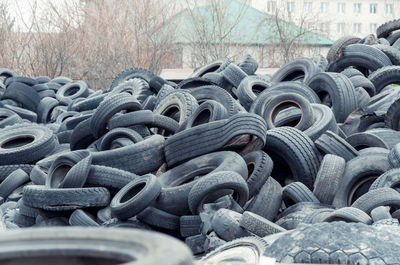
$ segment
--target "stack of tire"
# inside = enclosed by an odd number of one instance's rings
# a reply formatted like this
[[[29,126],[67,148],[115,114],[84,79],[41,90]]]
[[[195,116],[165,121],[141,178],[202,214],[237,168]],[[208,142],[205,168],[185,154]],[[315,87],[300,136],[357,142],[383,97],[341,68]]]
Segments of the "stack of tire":
[[[1,69],[0,134],[0,222],[5,230],[33,227],[66,226],[117,227],[159,231],[184,241],[193,254],[217,259],[224,250],[238,246],[253,246],[260,255],[264,254],[282,262],[349,263],[363,264],[373,260],[380,264],[399,263],[400,238],[380,227],[397,228],[400,215],[400,85],[400,20],[386,23],[377,29],[377,36],[370,35],[363,39],[347,36],[335,42],[326,57],[299,58],[283,66],[271,76],[257,74],[258,63],[248,54],[237,62],[221,59],[196,69],[190,77],[175,85],[144,69],[130,68],[117,75],[107,90],[92,91],[84,80],[74,81],[68,78],[28,77],[19,76],[9,69]],[[374,236],[383,239],[377,245]]]

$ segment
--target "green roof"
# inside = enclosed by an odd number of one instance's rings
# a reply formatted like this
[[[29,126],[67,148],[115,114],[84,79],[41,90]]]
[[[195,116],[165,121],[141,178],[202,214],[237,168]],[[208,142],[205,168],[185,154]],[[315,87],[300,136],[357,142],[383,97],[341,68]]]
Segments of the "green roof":
[[[257,9],[244,4],[236,0],[224,0],[225,4],[223,12],[227,12],[223,15],[224,23],[218,24],[223,24],[226,28],[220,32],[226,33],[230,31],[229,38],[225,38],[227,43],[247,45],[263,45],[279,43],[279,37],[277,32],[275,23],[271,23],[275,18],[274,16],[261,11]],[[177,27],[177,36],[174,42],[186,44],[194,42],[201,42],[200,38],[196,40],[196,32],[199,32],[199,25],[201,25],[201,31],[207,32],[208,42],[219,42],[224,38],[217,37],[213,38],[212,34],[218,35],[218,31],[213,29],[213,25],[219,25],[212,22],[219,17],[210,5],[195,7],[191,10],[185,9],[176,15],[172,20]],[[311,32],[306,32],[301,37],[301,43],[305,45],[320,46],[331,46],[333,41],[319,34]],[[285,34],[298,34],[302,29],[294,24],[281,20],[281,25],[284,25]]]

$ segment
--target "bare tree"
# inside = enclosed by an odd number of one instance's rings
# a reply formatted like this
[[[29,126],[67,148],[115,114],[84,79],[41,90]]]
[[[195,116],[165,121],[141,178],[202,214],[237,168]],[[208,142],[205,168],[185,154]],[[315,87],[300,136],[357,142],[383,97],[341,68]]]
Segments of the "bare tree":
[[[239,37],[235,35],[235,30],[247,9],[246,0],[239,7],[235,14],[231,13],[229,7],[229,2],[217,0],[207,0],[201,5],[196,1],[185,0],[190,21],[186,21],[189,31],[182,33],[188,41],[192,58],[191,66],[194,67],[205,64],[216,59],[226,57],[233,57],[233,51],[240,55],[244,48],[233,41]]]
[[[270,30],[270,36],[266,36],[271,40],[267,47],[263,47],[268,51],[269,57],[269,61],[266,63],[270,66],[278,66],[288,62],[305,54],[315,54],[320,52],[320,47],[317,45],[311,45],[312,43],[317,41],[316,34],[321,34],[329,37],[329,32],[323,31],[329,29],[321,29],[319,22],[319,15],[315,13],[301,13],[295,17],[287,5],[280,5],[280,7],[274,7],[272,14],[266,14],[265,19],[260,23],[260,27],[268,27]],[[324,25],[328,26],[329,22]]]

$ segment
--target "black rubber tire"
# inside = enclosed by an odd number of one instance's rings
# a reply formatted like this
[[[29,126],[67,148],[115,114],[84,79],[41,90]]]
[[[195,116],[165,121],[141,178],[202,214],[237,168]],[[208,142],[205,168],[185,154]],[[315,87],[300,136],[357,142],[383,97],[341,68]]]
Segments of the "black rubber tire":
[[[389,58],[391,61],[393,65],[400,65],[400,52],[399,50],[395,48],[390,46],[390,45],[377,44],[372,46],[380,50],[386,54]]]
[[[21,123],[22,121],[22,120],[18,114],[17,114],[11,110],[4,108],[0,108],[0,128],[4,128],[4,127],[12,125],[17,123]]]
[[[282,188],[280,184],[274,179],[271,176],[261,188],[260,190],[245,207],[244,209],[259,215],[271,221],[276,217],[280,208],[282,204]]]
[[[223,151],[206,154],[195,158],[180,165],[172,168],[159,176],[158,179],[163,187],[162,191],[155,204],[157,208],[171,213],[177,215],[186,215],[190,213],[187,197],[191,189],[196,182],[199,176],[206,175],[221,171],[234,171],[241,175],[244,180],[247,180],[248,172],[245,162],[241,156],[234,152]]]
[[[114,141],[115,140],[119,138],[126,138],[130,140],[134,143],[135,143],[139,142],[143,140],[143,138],[140,134],[133,130],[126,128],[116,128],[111,130],[105,135],[102,138],[100,146],[99,151],[103,151],[112,149],[112,145]]]
[[[361,223],[368,224],[368,225],[372,224],[372,220],[370,216],[368,214],[361,210],[357,208],[353,207],[344,207],[334,211],[327,216],[326,217],[323,221],[326,222],[333,222],[342,221],[350,223]]]
[[[278,83],[284,81],[295,81],[299,80],[305,83],[313,76],[321,71],[312,59],[306,58],[300,58],[292,61],[286,64],[279,68],[279,70],[274,73],[271,80],[272,83]]]
[[[195,97],[199,104],[203,103],[207,100],[214,100],[220,103],[225,107],[228,112],[229,116],[232,116],[239,112],[242,108],[241,106],[227,91],[220,87],[211,85],[206,86],[202,86],[191,89],[189,91],[193,97]]]
[[[249,76],[242,80],[236,91],[236,96],[238,97],[239,101],[243,107],[247,110],[249,110],[252,104],[256,98],[260,93],[272,85],[268,81],[267,83],[265,79],[257,76]]]
[[[150,88],[148,83],[142,79],[140,78],[134,78],[134,79],[127,81],[122,82],[111,90],[108,95],[111,95],[121,93],[126,93],[134,97],[142,104],[146,99],[148,97],[154,94],[152,90]]]
[[[111,167],[92,165],[89,172],[85,185],[88,186],[97,187],[99,186],[109,188],[107,189],[119,190],[135,179],[137,179],[139,176],[130,172]]]
[[[363,73],[356,69],[352,67],[349,67],[347,68],[340,73],[346,76],[349,78],[351,78],[357,76],[364,76]]]
[[[183,91],[175,90],[174,93],[169,94],[159,102],[159,104],[155,106],[154,113],[155,114],[163,115],[172,118],[174,114],[179,113],[179,117],[177,120],[178,123],[181,124],[191,116],[199,106],[196,99],[187,91]]]
[[[354,88],[361,87],[367,92],[369,96],[373,97],[376,93],[374,84],[367,78],[363,76],[355,76],[349,78],[352,83],[354,87]]]
[[[153,135],[138,143],[116,149],[92,153],[92,165],[98,165],[109,166],[134,173],[140,175],[155,171],[163,164],[164,160],[163,148],[164,146],[164,137],[157,135]]]
[[[44,171],[42,169],[39,165],[35,165],[32,169],[29,175],[30,179],[34,184],[39,185],[44,185],[47,177],[47,173]]]
[[[194,72],[190,75],[190,79],[192,77],[201,77],[207,73],[214,72],[219,72],[223,70],[227,65],[231,63],[231,61],[227,58],[223,58],[214,61],[201,67],[195,69]]]
[[[31,171],[34,166],[30,164],[17,164],[13,165],[0,165],[0,180],[2,181],[10,174],[14,171],[18,169],[22,169],[23,170],[28,174],[30,174]]]
[[[84,111],[93,110],[97,108],[99,104],[103,101],[106,96],[106,94],[99,94],[101,95],[90,97],[78,102],[76,101],[72,104],[71,109],[73,111],[83,112]]]
[[[340,186],[341,181],[345,168],[346,164],[345,160],[341,157],[334,155],[328,154],[324,156],[322,161],[314,184],[314,188],[313,192],[320,202],[326,204],[331,205],[337,191]]]
[[[86,263],[98,264],[135,263],[146,265],[155,264],[184,265],[192,264],[192,255],[187,247],[182,242],[167,236],[148,231],[141,231],[138,229],[126,229],[116,228],[112,229],[100,228],[64,227],[56,227],[52,228],[47,227],[41,228],[2,232],[2,238],[7,238],[7,240],[1,240],[0,244],[10,246],[10,248],[1,247],[2,264],[10,260],[15,264],[44,264],[48,262],[61,264]]]
[[[384,23],[377,28],[376,33],[378,38],[385,38],[389,36],[392,32],[397,30],[400,29],[400,20],[398,19]]]
[[[179,220],[180,226],[180,233],[182,237],[187,237],[196,235],[201,233],[201,229],[202,223],[201,217],[198,215],[188,215],[186,216],[181,216]]]
[[[141,221],[151,226],[163,229],[174,231],[178,231],[179,229],[179,216],[174,215],[172,214],[150,206],[145,209],[137,215],[137,218]]]
[[[136,98],[132,96],[128,96],[122,93],[123,94],[118,94],[110,96],[103,100],[97,108],[93,114],[90,125],[91,131],[93,135],[97,138],[101,137],[103,135],[107,132],[107,124],[111,117],[117,113],[123,110],[128,111],[126,112],[140,110],[141,106],[139,102]]]
[[[6,104],[3,107],[7,109],[11,110],[16,113],[23,119],[36,123],[37,121],[37,115],[36,113],[25,108],[15,106]]]
[[[310,139],[314,141],[320,137],[324,133],[329,130],[335,133],[340,134],[340,128],[339,128],[334,115],[331,108],[323,104],[311,103],[311,105],[313,112],[314,119],[312,125],[307,129],[303,131]]]
[[[332,154],[341,157],[347,161],[351,160],[359,155],[359,152],[347,142],[342,138],[336,134],[330,131],[326,131],[325,133],[318,138],[315,142],[316,147],[323,153],[326,154]]]
[[[130,79],[139,78],[140,78],[148,82],[154,77],[153,73],[147,70],[140,68],[128,68],[130,69],[126,69],[117,75],[113,80],[110,87],[111,90],[115,87],[121,83]]]
[[[88,213],[80,209],[76,209],[78,210],[73,211],[69,219],[69,223],[71,226],[75,226],[94,227],[98,227],[99,225]]]
[[[306,185],[309,189],[312,189],[315,178],[317,174],[321,159],[317,149],[311,139],[302,132],[297,129],[289,127],[282,127],[278,128],[272,129],[267,132],[268,140],[263,150],[268,154],[269,154],[274,162],[274,169],[272,172],[272,178],[276,173],[277,165],[281,165],[280,168],[282,168],[282,162],[289,168],[291,172],[289,176],[286,175],[285,178],[291,178],[296,181],[299,181]],[[280,177],[275,176],[278,181],[283,181],[278,178]]]
[[[230,84],[237,88],[238,88],[240,84],[248,75],[238,66],[232,63],[231,63],[227,65],[220,73]]]
[[[390,212],[390,208],[387,206],[380,206],[378,207],[373,209],[370,214],[374,222],[375,222],[387,219],[392,219],[391,213]]]
[[[216,101],[212,100],[207,100],[201,104],[192,115],[185,123],[181,125],[181,126],[177,131],[177,132],[200,125],[205,123],[219,120],[226,119],[229,117],[228,113],[226,109],[223,105]]]
[[[73,131],[70,137],[70,148],[72,151],[82,149],[86,149],[90,144],[96,140],[91,131],[90,124],[91,126],[91,117],[87,118],[80,122],[76,126],[73,130]]]
[[[285,93],[272,98],[264,105],[264,109],[263,111],[265,120],[266,120],[267,129],[271,129],[276,127],[274,123],[276,118],[280,111],[287,109],[289,107],[294,106],[300,109],[300,119],[298,123],[294,127],[302,131],[304,131],[309,128],[310,128],[313,123],[314,119],[314,115],[313,110],[310,103],[307,99],[300,95],[293,93]]]
[[[385,172],[376,179],[371,185],[369,190],[372,190],[380,188],[384,188],[384,187],[396,189],[399,187],[400,181],[400,169],[398,168],[394,168]]]
[[[250,236],[251,234],[239,225],[240,220],[242,215],[234,211],[227,209],[220,209],[216,211],[212,219],[211,224],[212,229],[216,232],[219,237],[227,241],[230,241],[242,237]]]
[[[207,199],[211,197],[213,198],[211,202],[219,197],[212,196],[219,191],[226,190],[232,190],[239,205],[242,206],[247,202],[249,194],[248,186],[242,176],[235,172],[231,171],[221,171],[219,172],[213,173],[199,179],[193,186],[190,191],[188,195],[188,203],[190,211],[194,214],[199,214],[203,209],[203,204],[207,203]]]
[[[141,212],[153,202],[157,198],[161,191],[161,186],[155,176],[150,174],[148,174],[134,180],[130,182],[119,191],[113,198],[110,204],[112,214],[118,218],[124,220],[128,219],[136,215]]]
[[[187,160],[200,155],[227,148],[227,143],[235,137],[245,134],[253,136],[254,141],[250,143],[255,150],[260,149],[265,143],[265,134],[266,130],[264,120],[256,114],[239,113],[227,119],[211,122],[197,126],[175,134],[167,139],[164,145],[164,149],[166,161],[169,167],[174,166]]]
[[[0,165],[18,164],[27,163],[34,163],[53,152],[56,146],[56,139],[53,133],[45,127],[32,124],[23,124],[19,125],[17,124],[0,130]]]
[[[371,147],[379,147],[383,148],[390,149],[390,146],[380,137],[367,131],[365,132],[355,133],[349,136],[345,139],[346,141],[347,142],[357,150],[360,150]]]
[[[360,44],[353,44],[346,47],[343,52],[343,56],[337,60],[330,63],[327,69],[327,72],[340,72],[348,67],[352,66],[364,71],[375,71],[385,66],[392,65],[391,61],[383,52],[378,49],[368,45]]]
[[[369,155],[362,155],[355,158],[347,162],[346,166],[340,186],[337,192],[333,201],[333,205],[337,207],[344,207],[349,206],[359,197],[363,194],[366,193],[375,179],[385,172],[390,169],[388,161],[387,156],[380,154],[371,154]]]
[[[400,84],[400,66],[395,65],[397,66],[387,66],[379,68],[378,70],[374,72],[368,77],[369,79],[374,85],[376,89],[377,93],[378,93],[385,87],[391,84]]]
[[[109,120],[108,125],[108,129],[113,129],[121,127],[130,127],[138,125],[144,125],[150,128],[158,128],[157,132],[160,131],[160,134],[167,134],[165,131],[172,134],[176,132],[179,127],[179,123],[170,117],[158,114],[154,114],[151,110],[140,110],[129,113],[123,114],[115,117]]]
[[[105,188],[100,187],[94,188],[66,188],[62,189],[46,188],[42,186],[29,185],[24,187],[23,192],[23,197],[24,203],[28,206],[51,211],[60,211],[73,210],[81,208],[107,206],[110,201],[110,192]]]
[[[16,189],[22,185],[30,180],[29,176],[26,172],[21,169],[17,169],[19,170],[14,171],[3,180],[0,185],[0,195],[3,199],[7,199],[8,196]]]
[[[227,262],[244,262],[249,264],[254,263],[256,264],[261,258],[265,250],[268,245],[264,240],[258,237],[252,236],[250,237],[245,237],[234,240],[222,245],[206,255],[201,260],[206,262],[217,263],[217,264]],[[247,249],[246,254],[240,252],[245,248]],[[232,255],[226,255],[227,252],[232,253]],[[238,251],[235,251],[235,248],[238,248]]]
[[[327,94],[330,96],[332,103],[332,110],[338,122],[344,122],[348,115],[358,107],[358,104],[354,87],[349,78],[341,74],[337,73],[321,73],[313,76],[307,83],[314,91],[321,96]]]
[[[400,262],[400,260],[397,254],[400,248],[396,234],[384,229],[378,229],[364,224],[337,222],[325,223],[315,224],[311,226],[305,226],[291,232],[285,234],[274,242],[266,249],[265,254],[270,257],[281,263],[303,263],[336,264],[387,264]],[[384,237],[388,239],[384,244],[376,244],[376,237]],[[368,250],[367,252],[359,249],[361,245],[365,246]],[[332,231],[335,231],[335,236],[332,238]],[[325,240],[330,237],[329,243]],[[355,251],[347,251],[351,249]]]
[[[57,100],[63,103],[68,104],[74,100],[81,97],[84,98],[88,97],[89,94],[88,85],[85,81],[80,80],[75,82],[70,82],[64,85],[57,90],[56,96]]]
[[[343,52],[343,49],[347,46],[353,44],[358,43],[361,39],[357,37],[348,35],[350,36],[345,36],[340,38],[333,43],[329,50],[327,55],[327,59],[329,63],[334,61],[341,57]]]
[[[315,196],[303,183],[299,182],[293,182],[283,187],[282,194],[282,199],[285,204],[287,208],[295,204],[302,202],[310,202],[319,203],[320,201]]]
[[[395,210],[400,209],[400,193],[395,190],[391,188],[380,188],[369,191],[356,200],[351,206],[362,210],[368,214],[377,207],[382,206],[391,206]]]
[[[400,99],[397,99],[391,104],[387,110],[385,117],[385,123],[386,127],[399,131],[400,129],[400,117],[399,113],[400,107]]]
[[[85,184],[87,177],[89,173],[92,157],[89,151],[85,150],[81,150],[77,151],[69,152],[62,154],[56,158],[49,169],[45,184],[46,188],[81,188]]]
[[[207,239],[205,235],[201,234],[193,236],[191,236],[186,238],[185,241],[186,246],[190,249],[193,255],[195,255],[206,252],[204,247],[206,240]]]
[[[240,220],[239,222],[240,226],[246,229],[247,231],[252,233],[260,237],[263,237],[277,233],[284,232],[287,230],[274,223],[258,215],[248,211],[245,211],[242,215]]]
[[[270,175],[272,171],[273,167],[273,162],[271,158],[263,151],[260,150],[249,153],[243,157],[247,165],[249,176],[246,182],[248,186],[249,190],[249,198],[251,198],[257,194],[258,194],[260,190],[266,182]]]
[[[21,104],[21,106],[31,111],[35,112],[38,105],[40,101],[40,98],[38,93],[35,89],[28,85],[18,82],[12,82],[7,88],[3,95],[2,94],[1,99],[11,99],[16,101]]]

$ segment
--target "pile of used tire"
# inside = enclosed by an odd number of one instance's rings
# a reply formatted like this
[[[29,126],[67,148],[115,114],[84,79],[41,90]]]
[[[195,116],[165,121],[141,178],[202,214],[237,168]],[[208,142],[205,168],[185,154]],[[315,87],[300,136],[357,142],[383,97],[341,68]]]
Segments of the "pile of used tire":
[[[104,91],[92,91],[84,81],[73,81],[68,78],[29,77],[19,76],[9,69],[1,68],[0,135],[0,223],[3,230],[14,230],[0,232],[0,259],[25,258],[49,256],[89,256],[101,263],[111,258],[123,262],[136,258],[144,264],[191,264],[191,253],[183,243],[175,239],[150,232],[123,228],[159,231],[184,241],[193,254],[210,261],[235,260],[257,263],[262,254],[281,262],[373,264],[399,264],[400,168],[400,85],[400,49],[400,20],[384,24],[378,28],[377,37],[370,35],[365,38],[345,37],[335,42],[326,58],[319,56],[297,59],[283,66],[271,76],[255,74],[258,64],[250,55],[246,56],[236,63],[222,59],[195,70],[191,76],[176,85],[163,79],[144,69],[134,68],[125,70],[114,79],[110,88]]]

